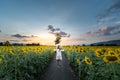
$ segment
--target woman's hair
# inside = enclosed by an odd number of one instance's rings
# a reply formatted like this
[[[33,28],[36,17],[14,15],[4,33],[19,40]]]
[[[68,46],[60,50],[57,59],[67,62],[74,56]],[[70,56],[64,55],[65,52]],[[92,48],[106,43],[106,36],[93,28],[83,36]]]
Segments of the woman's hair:
[[[57,44],[56,47],[56,49],[60,49],[61,51],[62,47],[60,44]]]
[[[59,45],[58,44],[57,49],[60,49],[62,47]]]

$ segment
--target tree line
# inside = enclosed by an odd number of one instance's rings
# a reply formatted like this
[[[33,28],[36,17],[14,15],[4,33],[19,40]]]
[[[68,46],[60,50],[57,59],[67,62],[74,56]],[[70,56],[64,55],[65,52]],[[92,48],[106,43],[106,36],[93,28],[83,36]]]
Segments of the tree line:
[[[40,44],[38,43],[30,43],[26,44],[20,43],[11,43],[8,41],[4,41],[6,42],[0,42],[0,46],[40,46]]]

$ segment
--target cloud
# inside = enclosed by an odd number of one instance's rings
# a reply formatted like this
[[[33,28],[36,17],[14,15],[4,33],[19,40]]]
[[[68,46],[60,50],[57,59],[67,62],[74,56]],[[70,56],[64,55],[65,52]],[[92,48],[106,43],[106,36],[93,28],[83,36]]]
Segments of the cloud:
[[[76,39],[73,39],[71,40],[77,42],[86,41],[86,39],[80,38]]]
[[[109,26],[103,27],[98,30],[94,32],[90,31],[86,32],[87,35],[92,35],[103,36],[107,36],[116,34],[120,34],[120,25],[116,25],[112,26]]]
[[[20,34],[19,34],[10,35],[13,37],[20,38],[26,38],[28,36],[24,36]]]
[[[106,9],[99,14],[98,17],[102,17],[102,18],[110,15],[111,14],[115,14],[113,13],[118,14],[115,12],[118,12],[119,14],[120,10],[120,0],[112,0],[115,2],[111,2],[114,4],[112,4]]]
[[[120,0],[116,0],[116,2],[111,5],[107,10],[107,12],[112,12],[112,13],[120,11]]]
[[[32,36],[27,36],[27,38],[34,38],[39,36],[30,35]]]
[[[21,41],[25,42],[32,41],[30,40],[24,39]]]
[[[60,31],[60,28],[55,28],[51,25],[48,25],[48,30],[52,31],[50,32]]]
[[[59,34],[63,37],[70,37],[70,34],[66,33],[67,32],[60,31]]]
[[[19,40],[10,40],[8,41],[15,42],[19,42]]]
[[[11,37],[22,38],[32,38],[37,37],[39,36],[35,36],[33,35],[29,36],[18,34],[14,34],[10,36],[13,36]]]
[[[55,36],[66,37],[70,37],[71,35],[63,31],[59,28],[55,28],[51,25],[48,25],[48,29],[50,34],[54,34]]]
[[[107,22],[112,22],[116,20],[118,18],[114,17],[105,17],[100,19],[96,22],[99,24],[101,24]]]
[[[112,21],[110,22],[112,22],[118,19],[119,19],[120,13],[120,0],[112,0],[112,4],[107,8],[102,11],[100,11],[102,12],[97,15],[98,19],[98,21],[96,22],[101,23]]]
[[[31,39],[12,39],[8,41],[11,41],[9,42],[16,43],[26,43],[31,41]]]
[[[120,21],[117,21],[116,24],[120,24]]]

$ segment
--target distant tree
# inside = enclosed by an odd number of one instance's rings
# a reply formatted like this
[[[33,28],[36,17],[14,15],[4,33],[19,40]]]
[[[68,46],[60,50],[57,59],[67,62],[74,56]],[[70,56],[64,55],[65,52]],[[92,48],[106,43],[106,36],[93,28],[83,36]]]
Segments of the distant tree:
[[[30,44],[25,44],[28,46],[39,46],[41,44],[37,43],[34,43]]]
[[[94,44],[90,44],[90,46],[94,46]]]
[[[105,46],[117,46],[117,44],[105,44]]]
[[[16,46],[23,46],[25,44],[19,43],[14,43],[11,45]]]
[[[3,46],[3,44],[4,43],[0,42],[0,46]]]
[[[9,41],[5,41],[3,45],[6,46],[11,46],[10,42]]]
[[[84,44],[82,44],[82,46],[87,46]]]
[[[102,44],[97,44],[97,46],[104,46],[104,44],[100,43]]]

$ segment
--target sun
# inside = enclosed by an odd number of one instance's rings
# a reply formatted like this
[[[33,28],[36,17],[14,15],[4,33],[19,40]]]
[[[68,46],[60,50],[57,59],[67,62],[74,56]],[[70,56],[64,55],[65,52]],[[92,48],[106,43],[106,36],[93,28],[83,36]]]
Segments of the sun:
[[[47,33],[40,33],[39,35],[40,39],[41,40],[39,40],[41,44],[46,45],[53,45],[54,44],[55,36],[51,34]]]
[[[47,33],[40,33],[39,36],[40,38],[45,39],[54,39],[56,37],[54,35]]]

